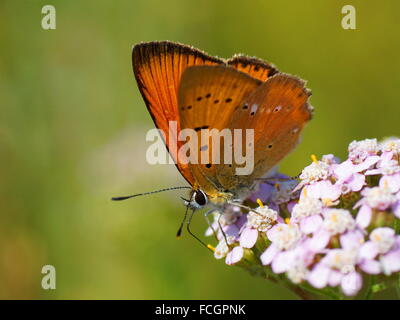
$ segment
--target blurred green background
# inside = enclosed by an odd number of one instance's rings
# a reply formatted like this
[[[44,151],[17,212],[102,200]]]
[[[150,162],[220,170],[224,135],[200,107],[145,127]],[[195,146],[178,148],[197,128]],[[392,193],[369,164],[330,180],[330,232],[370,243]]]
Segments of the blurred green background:
[[[295,298],[291,293],[270,283],[252,277],[240,269],[216,260],[187,234],[179,241],[174,238],[184,210],[179,198],[180,192],[171,192],[118,203],[111,202],[109,197],[185,184],[175,167],[170,165],[150,166],[145,160],[145,134],[153,125],[136,86],[131,67],[131,46],[141,41],[171,40],[189,44],[221,57],[228,57],[239,52],[259,57],[272,62],[281,70],[307,79],[313,94],[311,101],[315,108],[315,118],[305,130],[302,144],[281,164],[281,171],[295,176],[310,160],[310,154],[332,153],[344,157],[348,143],[354,139],[398,135],[400,70],[399,56],[400,42],[399,36],[400,2],[396,0],[386,1],[358,0],[293,1],[286,0],[232,1],[144,0],[122,1],[1,0],[0,8],[0,298],[76,299],[287,299]],[[46,4],[53,4],[57,11],[57,29],[46,31],[41,28],[41,7]],[[57,272],[57,289],[45,291],[41,287],[41,267],[47,264],[55,265]],[[344,30],[341,26],[341,7],[347,4],[353,4],[357,11],[357,30]],[[207,225],[201,215],[196,215],[193,228],[198,235],[204,232]]]

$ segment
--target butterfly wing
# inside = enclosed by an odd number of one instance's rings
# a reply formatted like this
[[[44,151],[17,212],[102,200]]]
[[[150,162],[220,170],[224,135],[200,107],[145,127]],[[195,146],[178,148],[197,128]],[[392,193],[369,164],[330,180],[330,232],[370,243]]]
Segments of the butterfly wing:
[[[165,143],[180,172],[189,183],[193,184],[193,178],[187,166],[188,165],[178,163],[175,148],[169,148],[169,121],[177,121],[179,130],[179,118],[177,96],[178,87],[182,74],[187,67],[198,65],[214,65],[224,63],[224,61],[217,58],[211,57],[201,51],[188,46],[165,41],[166,42],[156,42],[142,43],[133,47],[132,56],[134,74],[140,91],[153,120],[157,128],[163,131],[165,135]],[[179,141],[173,141],[179,147],[181,147]]]
[[[177,121],[178,129],[178,133],[180,130],[180,116],[178,110],[178,89],[183,72],[189,67],[199,65],[228,65],[251,76],[252,77],[261,81],[265,81],[278,72],[273,66],[259,59],[238,55],[233,57],[227,61],[210,56],[200,50],[184,45],[167,41],[157,42],[142,43],[134,46],[132,54],[133,68],[139,89],[155,124],[165,135],[165,143],[180,172],[191,185],[195,184],[195,179],[187,164],[178,162],[175,148],[170,148],[169,143],[169,121]],[[172,141],[177,147],[176,151],[181,147],[182,143],[178,141]],[[211,117],[213,114],[210,107],[206,117]],[[228,118],[228,112],[223,112],[224,116]],[[219,117],[222,113],[213,113]]]
[[[246,73],[251,76],[255,78],[264,82],[268,80],[271,77],[279,72],[273,65],[266,62],[260,59],[253,57],[249,57],[242,55],[236,55],[227,61],[227,64],[242,72]]]
[[[227,128],[231,119],[235,109],[239,108],[242,103],[243,99],[253,92],[262,82],[253,78],[246,74],[226,65],[221,65],[217,66],[196,66],[187,68],[183,75],[179,88],[179,93],[178,97],[179,105],[179,112],[181,124],[181,129],[193,129],[197,134],[197,138],[188,140],[188,146],[192,150],[197,150],[197,164],[192,162],[188,164],[190,170],[195,179],[197,186],[194,187],[199,187],[210,196],[223,188],[216,176],[216,168],[218,165],[211,163],[213,158],[213,147],[211,142],[214,136],[213,129],[222,130]],[[208,138],[202,138],[202,136],[207,130],[210,134]],[[204,153],[210,162],[205,162],[201,157]],[[220,148],[216,147],[219,155]]]
[[[257,88],[252,94],[245,98],[241,106],[235,111],[229,124],[230,129],[254,129],[254,169],[252,173],[248,175],[236,175],[236,170],[239,166],[234,163],[231,167],[222,165],[218,167],[217,175],[219,180],[224,187],[230,190],[236,190],[245,186],[249,187],[254,183],[255,179],[261,177],[272,168],[290,152],[295,147],[298,142],[300,133],[307,122],[311,119],[312,113],[312,107],[308,104],[308,99],[311,94],[304,86],[304,82],[296,77],[280,73],[274,76]],[[244,141],[242,147],[245,148]]]

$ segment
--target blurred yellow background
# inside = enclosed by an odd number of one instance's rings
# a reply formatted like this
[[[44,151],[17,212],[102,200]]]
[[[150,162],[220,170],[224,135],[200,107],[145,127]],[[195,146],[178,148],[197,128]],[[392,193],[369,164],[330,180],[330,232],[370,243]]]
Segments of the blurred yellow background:
[[[154,126],[135,84],[131,63],[131,46],[141,41],[170,40],[192,45],[214,55],[229,57],[238,52],[257,56],[273,63],[282,71],[305,78],[313,92],[311,102],[315,109],[315,118],[305,130],[302,144],[282,162],[281,171],[293,176],[310,162],[309,154],[333,153],[343,158],[350,140],[372,137],[380,138],[399,134],[400,41],[400,1],[358,0],[292,1],[286,0],[232,1],[144,0],[120,1],[2,0],[0,7],[0,298],[75,299],[285,299],[295,298],[290,292],[216,260],[186,233],[180,241],[174,239],[184,211],[179,196],[185,192],[170,192],[119,203],[111,202],[109,197],[185,184],[173,165],[150,166],[145,160],[145,133]],[[41,287],[41,267],[47,264],[55,265],[57,272],[57,289],[44,291]],[[48,3],[56,7],[57,29],[45,31],[41,27],[41,8]],[[341,8],[348,3],[354,5],[357,13],[357,30],[343,30]],[[204,232],[206,223],[200,214],[194,218],[193,229],[198,235]]]

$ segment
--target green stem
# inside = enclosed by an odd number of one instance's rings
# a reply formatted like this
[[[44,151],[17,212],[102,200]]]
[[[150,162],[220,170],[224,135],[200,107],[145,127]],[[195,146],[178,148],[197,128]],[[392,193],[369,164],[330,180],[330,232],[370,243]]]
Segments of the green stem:
[[[400,232],[400,219],[396,218],[395,217],[394,223],[394,227],[396,234],[399,234]]]
[[[374,276],[370,276],[369,279],[366,293],[364,297],[365,300],[370,300],[373,294],[373,288],[375,284],[376,280],[376,277]]]
[[[340,295],[330,288],[320,289],[316,289],[309,285],[300,284],[299,286],[304,290],[306,290],[320,297],[322,296],[322,297],[336,300],[340,300],[342,299]]]

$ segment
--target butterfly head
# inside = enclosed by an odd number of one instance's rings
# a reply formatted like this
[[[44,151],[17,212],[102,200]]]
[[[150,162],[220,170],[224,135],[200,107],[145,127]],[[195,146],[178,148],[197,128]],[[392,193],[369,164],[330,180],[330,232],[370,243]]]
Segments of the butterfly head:
[[[186,206],[192,209],[201,209],[209,204],[214,207],[219,208],[223,207],[224,205],[228,203],[234,198],[232,193],[228,192],[224,192],[216,191],[208,193],[205,192],[199,188],[192,190],[190,200],[183,199]]]
[[[204,192],[200,189],[196,189],[198,190],[193,190],[190,200],[188,200],[184,199],[184,204],[190,208],[195,209],[200,209],[207,205],[208,201],[208,197],[205,192]]]

